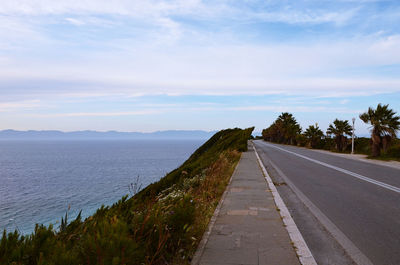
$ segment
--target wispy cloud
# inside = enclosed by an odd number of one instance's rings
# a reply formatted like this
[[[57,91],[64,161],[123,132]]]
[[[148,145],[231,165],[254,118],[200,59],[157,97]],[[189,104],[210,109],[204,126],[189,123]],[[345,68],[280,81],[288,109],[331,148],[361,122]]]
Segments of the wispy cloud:
[[[296,6],[278,1],[252,1],[253,3],[239,1],[235,3],[228,1],[175,0],[171,1],[137,1],[115,0],[111,2],[106,0],[69,1],[65,0],[54,1],[46,0],[23,0],[19,1],[7,0],[3,0],[0,9],[0,14],[13,15],[34,15],[32,16],[73,14],[80,15],[116,15],[136,17],[162,17],[178,15],[188,15],[203,18],[223,18],[229,16],[239,19],[238,13],[242,14],[242,19],[253,20],[259,19],[278,22],[297,23],[322,23],[331,22],[340,23],[350,18],[357,10],[356,8],[345,10],[341,6],[337,9],[344,12],[333,12],[322,6],[315,10],[310,9],[308,5],[309,1],[297,1]],[[270,12],[254,12],[254,10],[261,10],[269,8]]]
[[[79,26],[87,24],[83,21],[75,18],[65,18],[66,21],[74,25]]]
[[[295,106],[291,105],[281,106],[276,105],[274,106],[251,106],[237,107],[229,108],[229,110],[240,111],[252,111],[250,112],[259,111],[271,111],[277,113],[285,112],[298,113],[340,113],[353,114],[357,114],[362,112],[362,110],[352,109],[340,107],[334,107],[312,106]]]
[[[27,41],[29,40],[33,43],[41,42],[46,39],[43,34],[36,28],[34,23],[31,18],[27,18],[11,16],[5,16],[0,15],[0,52],[3,51],[14,50],[24,48],[27,46]]]
[[[37,109],[42,107],[40,100],[28,100],[26,101],[6,102],[0,102],[0,112],[10,112],[23,111]]]
[[[1,122],[5,121],[14,124],[9,114],[15,113],[25,118],[29,108],[34,109],[30,114],[32,119],[51,120],[78,117],[87,121],[110,117],[122,117],[114,120],[140,119],[155,114],[172,113],[165,123],[190,111],[212,115],[219,111],[245,113],[288,111],[307,113],[317,112],[350,114],[359,111],[361,107],[349,106],[347,101],[362,96],[400,94],[400,51],[400,10],[397,1],[342,0],[334,1],[305,0],[291,1],[271,0],[267,1],[153,0],[149,1],[129,0],[87,0],[83,1],[57,0],[2,0],[0,7],[0,100]],[[202,105],[197,99],[187,104],[177,104],[169,97],[167,102],[140,102],[150,96],[161,98],[165,95],[174,96],[194,95],[198,97],[212,95],[227,97],[241,95],[255,98],[266,94],[277,101],[265,106],[261,103],[226,104],[211,102]],[[336,108],[317,103],[335,98]],[[288,102],[290,98],[300,96],[307,100]],[[128,98],[134,107],[124,105]],[[82,101],[85,108],[77,108]],[[50,106],[54,114],[48,114]]]
[[[160,113],[160,111],[158,110],[145,110],[141,111],[137,111],[115,112],[81,112],[63,113],[59,113],[43,114],[39,113],[27,114],[27,116],[32,117],[48,118],[51,117],[108,117],[127,116],[131,116],[146,115]]]
[[[269,22],[280,22],[290,24],[315,24],[332,23],[338,25],[343,25],[353,18],[359,10],[359,8],[353,8],[353,9],[334,12],[327,10],[320,9],[318,10],[299,10],[295,8],[291,9],[286,8],[277,12],[256,12],[247,14],[250,20],[257,20]]]

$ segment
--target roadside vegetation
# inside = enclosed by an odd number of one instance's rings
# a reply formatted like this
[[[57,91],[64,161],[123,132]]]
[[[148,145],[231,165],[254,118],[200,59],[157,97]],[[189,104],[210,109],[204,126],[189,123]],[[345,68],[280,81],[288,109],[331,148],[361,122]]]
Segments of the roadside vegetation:
[[[396,138],[396,133],[400,128],[400,116],[395,116],[396,112],[391,109],[389,109],[388,105],[384,105],[378,104],[376,109],[369,107],[368,111],[364,113],[359,116],[362,121],[371,125],[371,138],[372,156],[379,156],[381,153],[381,148],[386,155],[388,150],[391,145],[393,138]]]
[[[267,141],[284,144],[296,145],[311,148],[328,150],[336,152],[351,153],[351,145],[352,127],[348,120],[343,120],[335,119],[329,126],[325,135],[317,124],[311,125],[303,131],[293,115],[287,112],[281,114],[270,126],[262,131],[262,138]],[[376,109],[371,107],[364,113],[360,114],[359,118],[364,122],[371,125],[371,138],[361,137],[356,137],[354,142],[355,148],[355,153],[368,155],[370,158],[386,160],[395,160],[400,161],[400,140],[396,137],[396,133],[400,130],[400,116],[387,105],[378,104]]]
[[[235,168],[242,152],[247,150],[247,142],[254,128],[243,129],[230,129],[221,131],[217,133],[193,153],[190,158],[178,168],[168,174],[159,181],[148,186],[131,197],[126,196],[111,206],[103,206],[93,215],[83,221],[80,214],[70,223],[67,214],[62,218],[60,227],[37,225],[33,233],[25,236],[20,234],[16,231],[7,233],[4,229],[0,244],[0,264],[189,264],[199,242]]]

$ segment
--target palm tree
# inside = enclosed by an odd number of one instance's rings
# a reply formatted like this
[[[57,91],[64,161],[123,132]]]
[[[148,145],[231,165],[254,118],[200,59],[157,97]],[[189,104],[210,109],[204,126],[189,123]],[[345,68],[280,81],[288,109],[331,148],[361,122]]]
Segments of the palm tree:
[[[364,113],[359,116],[361,120],[365,123],[370,123],[372,128],[371,131],[372,155],[374,157],[379,156],[381,152],[381,146],[384,147],[384,151],[385,151],[392,138],[396,137],[396,133],[400,128],[400,116],[395,116],[396,112],[391,109],[389,109],[389,105],[382,105],[379,103],[376,109],[369,107],[368,111]]]
[[[351,135],[352,131],[352,128],[349,123],[348,120],[341,120],[335,119],[332,126],[332,124],[330,124],[327,130],[327,134],[330,135],[332,134],[335,135],[336,149],[341,152],[347,147],[347,137],[344,135]]]
[[[316,126],[310,125],[306,130],[304,133],[304,135],[307,139],[308,140],[311,147],[314,148],[317,146],[324,134],[323,133],[318,126],[317,122],[315,125]]]
[[[264,140],[269,141],[280,143],[289,144],[296,144],[296,138],[301,132],[301,128],[292,114],[285,112],[280,115],[274,122],[274,123],[267,128],[262,131],[262,133]]]
[[[296,136],[301,133],[301,128],[294,117],[291,113],[285,112],[278,116],[277,120],[275,122],[278,127],[278,131],[280,132],[281,137],[282,137],[280,142],[282,142],[286,144],[292,144],[292,145],[296,143]]]

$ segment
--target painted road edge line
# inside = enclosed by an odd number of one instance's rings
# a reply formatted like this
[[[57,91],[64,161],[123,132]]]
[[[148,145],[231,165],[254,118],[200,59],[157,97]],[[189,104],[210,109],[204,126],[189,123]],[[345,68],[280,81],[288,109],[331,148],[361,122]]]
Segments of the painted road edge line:
[[[231,176],[224,192],[212,216],[208,225],[207,229],[203,235],[201,240],[193,257],[191,263],[191,265],[198,265],[204,252],[205,248],[206,245],[209,239],[211,233],[221,209],[223,202],[224,202],[231,184],[233,176],[237,170],[239,164],[241,159],[242,159],[242,154]]]
[[[254,143],[252,143],[259,165],[264,175],[270,190],[271,190],[276,205],[280,211],[279,212],[281,216],[287,230],[290,238],[293,242],[294,248],[299,258],[300,263],[303,265],[317,265],[317,264],[302,235],[301,234],[282,199],[279,194],[272,180],[264,166],[259,156]]]

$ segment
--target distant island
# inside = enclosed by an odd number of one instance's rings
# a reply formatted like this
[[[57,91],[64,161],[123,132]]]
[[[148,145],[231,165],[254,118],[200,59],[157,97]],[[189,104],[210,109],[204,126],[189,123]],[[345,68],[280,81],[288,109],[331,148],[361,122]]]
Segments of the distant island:
[[[197,139],[201,140],[209,139],[217,131],[187,130],[174,130],[158,131],[149,133],[137,132],[125,132],[111,131],[103,132],[87,130],[85,131],[80,131],[66,132],[54,130],[47,130],[39,131],[35,130],[21,131],[8,129],[0,131],[0,140],[87,140],[124,139],[146,139],[150,140],[163,139],[187,139],[185,140]]]

